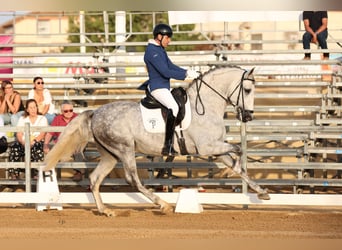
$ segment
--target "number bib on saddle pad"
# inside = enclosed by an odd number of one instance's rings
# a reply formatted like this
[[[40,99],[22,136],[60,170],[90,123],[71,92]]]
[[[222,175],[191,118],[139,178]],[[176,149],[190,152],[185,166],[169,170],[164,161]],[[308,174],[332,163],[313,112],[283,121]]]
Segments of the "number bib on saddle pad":
[[[151,133],[164,133],[165,131],[165,123],[162,116],[160,108],[154,109],[149,109],[140,104],[140,107],[144,126],[145,130]],[[189,97],[187,101],[185,104],[185,115],[180,125],[176,126],[175,130],[178,131],[187,129],[189,127],[191,120],[191,110],[190,106]]]

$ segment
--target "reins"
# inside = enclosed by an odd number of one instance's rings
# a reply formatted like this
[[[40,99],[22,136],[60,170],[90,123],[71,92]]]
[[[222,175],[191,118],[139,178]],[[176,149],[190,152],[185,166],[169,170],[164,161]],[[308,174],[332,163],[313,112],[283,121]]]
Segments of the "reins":
[[[202,86],[202,82],[204,84],[215,93],[225,101],[225,102],[230,104],[235,108],[238,104],[241,96],[243,104],[243,109],[244,107],[244,92],[242,91],[243,85],[243,81],[245,80],[256,81],[253,79],[245,79],[245,75],[247,71],[245,70],[243,73],[240,81],[232,92],[227,98],[225,97],[205,81],[203,79],[203,75],[201,74],[199,78],[195,79],[196,83],[196,94],[195,107],[197,114],[202,115],[206,114],[205,113],[205,109],[200,94],[200,90]],[[238,90],[236,89],[239,89],[238,100],[237,98],[237,103],[233,103],[231,100],[232,95]],[[199,112],[198,107],[198,102],[201,104],[202,108],[202,113]]]

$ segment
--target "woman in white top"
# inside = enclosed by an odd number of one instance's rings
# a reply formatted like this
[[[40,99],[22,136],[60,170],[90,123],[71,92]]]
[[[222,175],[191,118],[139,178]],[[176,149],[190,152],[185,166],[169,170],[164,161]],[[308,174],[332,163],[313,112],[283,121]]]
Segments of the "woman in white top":
[[[40,126],[48,126],[48,122],[45,116],[39,114],[38,110],[38,106],[37,102],[33,99],[29,99],[26,103],[24,116],[20,117],[17,126],[20,127],[24,127],[25,123],[29,123],[31,127]],[[34,162],[44,161],[44,155],[43,146],[44,144],[45,132],[34,131],[36,132],[31,132],[29,136],[30,140],[31,156],[31,161]],[[25,139],[27,135],[21,131],[16,133],[16,140],[11,146],[9,157],[9,162],[15,162],[22,161],[25,154]],[[10,178],[15,179],[19,177],[19,170],[9,169]]]
[[[49,90],[44,88],[44,82],[42,77],[36,76],[33,80],[34,88],[29,91],[28,95],[28,99],[35,99],[38,105],[38,111],[47,118],[49,124],[52,124],[51,123],[55,116],[55,109],[54,105],[52,101],[52,97]]]
[[[48,126],[48,122],[46,118],[42,115],[39,114],[38,110],[38,106],[37,102],[33,99],[29,99],[26,103],[25,111],[24,115],[20,117],[18,122],[17,125],[18,127],[23,126],[21,127],[25,126],[25,123],[30,123],[30,126]],[[30,137],[30,143],[31,147],[35,144],[33,143],[41,142],[43,141],[45,136],[45,132],[41,132],[37,131],[35,132],[31,132]],[[20,144],[25,145],[25,133],[23,132],[17,132],[16,137],[17,140]]]

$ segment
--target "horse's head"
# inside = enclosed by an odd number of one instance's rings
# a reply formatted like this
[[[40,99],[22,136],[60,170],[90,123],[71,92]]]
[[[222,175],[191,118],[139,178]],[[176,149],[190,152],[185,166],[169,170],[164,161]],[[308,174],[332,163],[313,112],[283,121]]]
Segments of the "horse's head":
[[[255,88],[253,72],[254,68],[247,70],[241,69],[240,67],[228,65],[221,66],[215,66],[207,72],[202,75],[197,79],[195,79],[189,87],[190,97],[191,99],[192,93],[196,93],[195,108],[198,115],[205,115],[205,106],[200,94],[206,95],[206,105],[211,106],[215,111],[220,110],[224,111],[226,106],[219,107],[222,105],[229,103],[234,107],[237,114],[238,119],[243,122],[247,122],[253,120],[254,102]],[[216,102],[220,99],[226,102]],[[207,88],[201,88],[204,84]]]
[[[233,106],[234,106],[237,113],[237,119],[243,122],[247,122],[253,120],[254,105],[255,87],[255,82],[253,74],[254,68],[243,72],[241,76],[240,81],[231,94],[230,93],[229,99]]]

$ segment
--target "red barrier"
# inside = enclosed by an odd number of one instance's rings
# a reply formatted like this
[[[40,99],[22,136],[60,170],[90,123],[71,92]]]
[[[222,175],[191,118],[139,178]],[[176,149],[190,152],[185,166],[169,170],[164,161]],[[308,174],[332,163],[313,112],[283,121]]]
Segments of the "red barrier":
[[[11,56],[5,56],[1,55],[2,54],[12,54],[13,50],[13,48],[11,47],[2,47],[1,45],[4,44],[12,44],[13,40],[12,36],[10,35],[6,35],[4,36],[0,36],[0,59],[0,64],[6,63],[7,64],[12,64],[13,62],[13,57]],[[3,78],[2,79],[1,74],[12,74],[13,72],[13,68],[4,68],[0,67],[0,80],[8,79],[9,80],[13,80],[9,78]]]

